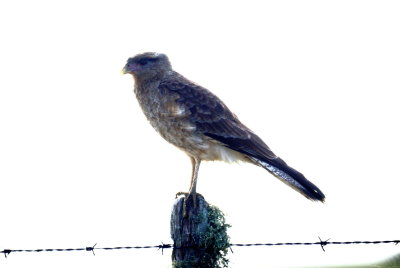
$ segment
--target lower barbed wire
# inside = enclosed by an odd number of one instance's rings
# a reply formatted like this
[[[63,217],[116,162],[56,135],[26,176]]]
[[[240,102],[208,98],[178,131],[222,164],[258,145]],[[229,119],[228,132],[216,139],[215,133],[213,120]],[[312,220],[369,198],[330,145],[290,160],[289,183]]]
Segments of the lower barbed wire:
[[[88,247],[74,248],[58,248],[36,249],[3,249],[0,254],[4,254],[6,258],[12,253],[33,253],[46,252],[81,251],[85,251],[92,252],[95,256],[95,250],[119,250],[142,249],[156,249],[161,250],[162,254],[163,254],[164,249],[182,249],[186,247],[176,247],[172,244],[167,244],[161,243],[160,245],[140,246],[128,246],[106,247],[96,247],[97,243],[92,246]],[[331,239],[323,240],[318,237],[320,241],[316,242],[289,242],[267,243],[233,243],[229,244],[229,248],[234,247],[249,247],[272,246],[301,246],[320,245],[323,251],[325,251],[325,246],[330,245],[348,245],[371,244],[391,244],[399,245],[400,240],[387,240],[365,241],[328,241]]]

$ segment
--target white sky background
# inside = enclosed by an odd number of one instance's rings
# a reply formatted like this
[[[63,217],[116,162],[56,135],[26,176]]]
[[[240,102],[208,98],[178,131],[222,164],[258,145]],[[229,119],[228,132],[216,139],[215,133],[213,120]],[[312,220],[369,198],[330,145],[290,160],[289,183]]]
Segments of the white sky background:
[[[315,242],[320,237],[334,241],[399,239],[399,143],[400,3],[396,1],[250,1],[243,2],[223,1],[59,1],[1,1],[0,8],[0,201],[1,206],[0,249],[86,247],[96,243],[100,246],[153,245],[172,242],[169,237],[169,220],[175,192],[188,190],[191,169],[188,157],[161,139],[146,121],[133,94],[133,79],[120,73],[128,57],[148,50],[167,53],[176,70],[217,94],[244,123],[265,140],[275,153],[304,174],[326,194],[326,204],[310,202],[260,168],[248,164],[202,163],[197,191],[227,214],[226,221],[232,225],[229,232],[232,243],[273,242]],[[235,254],[230,254],[231,267],[257,267],[329,265],[377,262],[400,252],[399,245],[332,246],[323,251],[318,246],[290,247],[233,248]],[[6,259],[0,258],[0,267],[170,267],[170,249],[163,253],[151,249],[123,251],[96,251],[96,258],[87,252],[36,253],[13,253]]]

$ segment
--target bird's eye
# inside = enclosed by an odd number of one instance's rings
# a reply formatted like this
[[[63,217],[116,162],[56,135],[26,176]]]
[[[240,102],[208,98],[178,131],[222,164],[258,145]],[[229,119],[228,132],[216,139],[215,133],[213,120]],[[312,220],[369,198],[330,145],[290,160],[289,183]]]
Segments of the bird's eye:
[[[138,60],[137,64],[138,62],[138,64],[143,66],[147,64],[148,63],[148,59],[147,58],[143,58],[139,60]]]
[[[140,65],[143,66],[149,63],[150,62],[154,62],[158,60],[157,58],[144,58],[140,59],[136,62]]]

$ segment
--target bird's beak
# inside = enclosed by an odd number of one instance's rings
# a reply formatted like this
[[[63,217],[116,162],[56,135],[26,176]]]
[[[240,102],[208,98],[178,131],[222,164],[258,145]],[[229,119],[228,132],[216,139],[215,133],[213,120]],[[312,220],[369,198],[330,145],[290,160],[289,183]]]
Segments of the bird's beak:
[[[134,63],[127,63],[124,67],[121,72],[123,74],[133,74],[140,69],[140,66],[138,64]]]

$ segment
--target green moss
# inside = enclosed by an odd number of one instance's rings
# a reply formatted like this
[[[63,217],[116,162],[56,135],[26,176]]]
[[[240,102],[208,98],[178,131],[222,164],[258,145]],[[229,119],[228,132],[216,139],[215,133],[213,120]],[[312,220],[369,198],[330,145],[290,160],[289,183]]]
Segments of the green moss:
[[[202,236],[200,242],[201,247],[205,248],[205,254],[200,262],[202,266],[200,267],[220,268],[224,268],[228,267],[228,263],[229,261],[226,257],[230,244],[229,237],[227,233],[227,229],[231,226],[225,223],[224,213],[216,207],[209,204],[207,208],[208,212],[208,224],[206,232]]]

